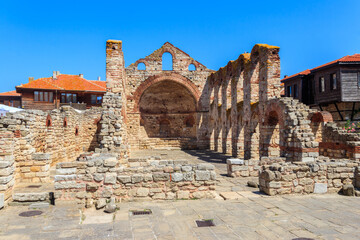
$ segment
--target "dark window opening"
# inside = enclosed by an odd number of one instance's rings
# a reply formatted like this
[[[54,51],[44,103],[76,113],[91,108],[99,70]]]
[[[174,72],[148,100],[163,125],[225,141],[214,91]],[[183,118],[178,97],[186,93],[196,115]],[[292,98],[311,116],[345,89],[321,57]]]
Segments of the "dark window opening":
[[[336,73],[334,73],[330,75],[330,85],[332,90],[338,89],[337,88],[337,80]]]
[[[294,84],[294,98],[297,99],[298,97],[298,88],[297,84]]]
[[[292,86],[287,86],[286,96],[289,97],[293,96],[292,95]]]
[[[91,95],[91,104],[95,105],[103,103],[102,102],[102,100],[103,96],[101,95]]]
[[[77,126],[75,129],[75,136],[78,136],[79,134],[79,130]]]
[[[76,103],[77,101],[77,94],[71,93],[61,93],[61,103]]]
[[[319,92],[325,92],[325,81],[324,77],[320,77],[319,80]]]

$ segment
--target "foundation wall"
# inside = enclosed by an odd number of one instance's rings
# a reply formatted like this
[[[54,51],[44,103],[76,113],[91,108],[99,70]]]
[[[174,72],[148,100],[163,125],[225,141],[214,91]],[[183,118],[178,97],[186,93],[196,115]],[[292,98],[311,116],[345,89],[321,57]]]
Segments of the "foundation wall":
[[[9,113],[4,117],[0,119],[0,188],[0,193],[5,193],[5,199],[9,199],[14,185],[19,182],[50,182],[50,167],[61,161],[74,161],[81,152],[94,150],[98,146],[97,141],[97,135],[99,128],[98,122],[101,116],[101,109],[91,109],[80,113],[69,107],[63,107],[59,110],[53,110],[49,112],[45,112],[38,110],[26,110],[15,113]]]
[[[214,192],[216,176],[213,165],[209,164],[201,164],[193,165],[181,160],[139,160],[129,163],[132,166],[119,164],[115,156],[100,154],[94,154],[85,157],[76,162],[57,164],[57,173],[55,180],[56,198],[64,200],[76,200],[81,207],[91,207],[98,200],[103,198],[107,199],[114,197],[120,201],[132,201],[138,199],[182,199],[205,198],[215,198]]]

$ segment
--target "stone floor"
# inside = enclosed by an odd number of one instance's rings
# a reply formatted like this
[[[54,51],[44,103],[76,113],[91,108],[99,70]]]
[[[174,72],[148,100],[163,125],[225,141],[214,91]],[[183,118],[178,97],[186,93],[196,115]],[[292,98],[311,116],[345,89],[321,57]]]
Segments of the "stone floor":
[[[239,192],[238,200],[190,200],[143,202],[121,203],[120,210],[113,214],[108,214],[94,210],[87,210],[81,213],[75,206],[65,202],[39,210],[44,212],[40,215],[32,217],[23,217],[18,214],[30,210],[25,206],[12,206],[0,211],[0,239],[105,239],[137,239],[141,240],[152,239],[204,239],[208,240],[215,239],[351,239],[360,239],[360,198],[337,195],[324,195],[271,197],[247,191]],[[197,227],[195,221],[200,219],[213,219],[216,226],[212,227]],[[129,211],[151,209],[152,215],[133,216]]]
[[[360,198],[340,196],[336,194],[297,196],[299,195],[277,196],[268,196],[261,194],[254,189],[246,186],[248,179],[230,178],[226,176],[226,166],[225,161],[229,156],[209,151],[188,151],[172,150],[150,151],[133,151],[131,158],[137,158],[149,156],[156,156],[162,159],[185,159],[192,163],[207,162],[215,164],[217,175],[217,191],[220,197],[212,200],[186,200],[119,203],[120,210],[113,214],[107,214],[99,210],[87,209],[82,213],[72,202],[57,202],[55,206],[37,209],[44,212],[40,215],[31,217],[23,217],[18,214],[31,210],[26,206],[10,206],[0,211],[0,240],[5,239],[121,239],[145,240],[150,239],[204,239],[208,240],[215,239],[326,239],[360,239]],[[216,225],[212,227],[197,227],[195,220],[212,219]],[[152,215],[133,216],[131,210],[151,209]],[[257,178],[251,180],[257,181]]]

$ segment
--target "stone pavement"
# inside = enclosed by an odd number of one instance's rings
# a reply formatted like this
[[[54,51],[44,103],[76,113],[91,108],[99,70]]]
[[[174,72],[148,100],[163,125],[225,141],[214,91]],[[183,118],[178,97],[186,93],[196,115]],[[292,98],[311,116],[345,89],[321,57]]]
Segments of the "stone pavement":
[[[44,211],[42,215],[31,217],[20,217],[20,213],[28,210],[27,206],[12,206],[0,211],[0,239],[14,239],[18,240],[27,239],[143,239],[203,239],[207,240],[216,239],[354,239],[360,239],[360,198],[343,196],[334,194],[300,196],[292,195],[280,197],[271,197],[248,191],[238,192],[238,200],[188,200],[144,202],[120,203],[120,210],[113,214],[107,214],[100,211],[91,210],[79,211],[72,203],[60,202],[55,206],[39,210]],[[200,219],[213,219],[216,226],[198,228],[194,222]],[[135,216],[131,215],[130,210],[143,210],[151,208],[152,214]]]

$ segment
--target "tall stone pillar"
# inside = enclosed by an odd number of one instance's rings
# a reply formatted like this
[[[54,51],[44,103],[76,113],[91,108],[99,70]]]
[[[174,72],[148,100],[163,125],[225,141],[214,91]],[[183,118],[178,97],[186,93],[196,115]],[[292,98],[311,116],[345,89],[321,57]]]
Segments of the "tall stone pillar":
[[[107,88],[107,92],[120,93],[125,92],[126,81],[125,66],[124,57],[122,49],[122,41],[116,40],[108,40],[106,44],[106,74]]]

